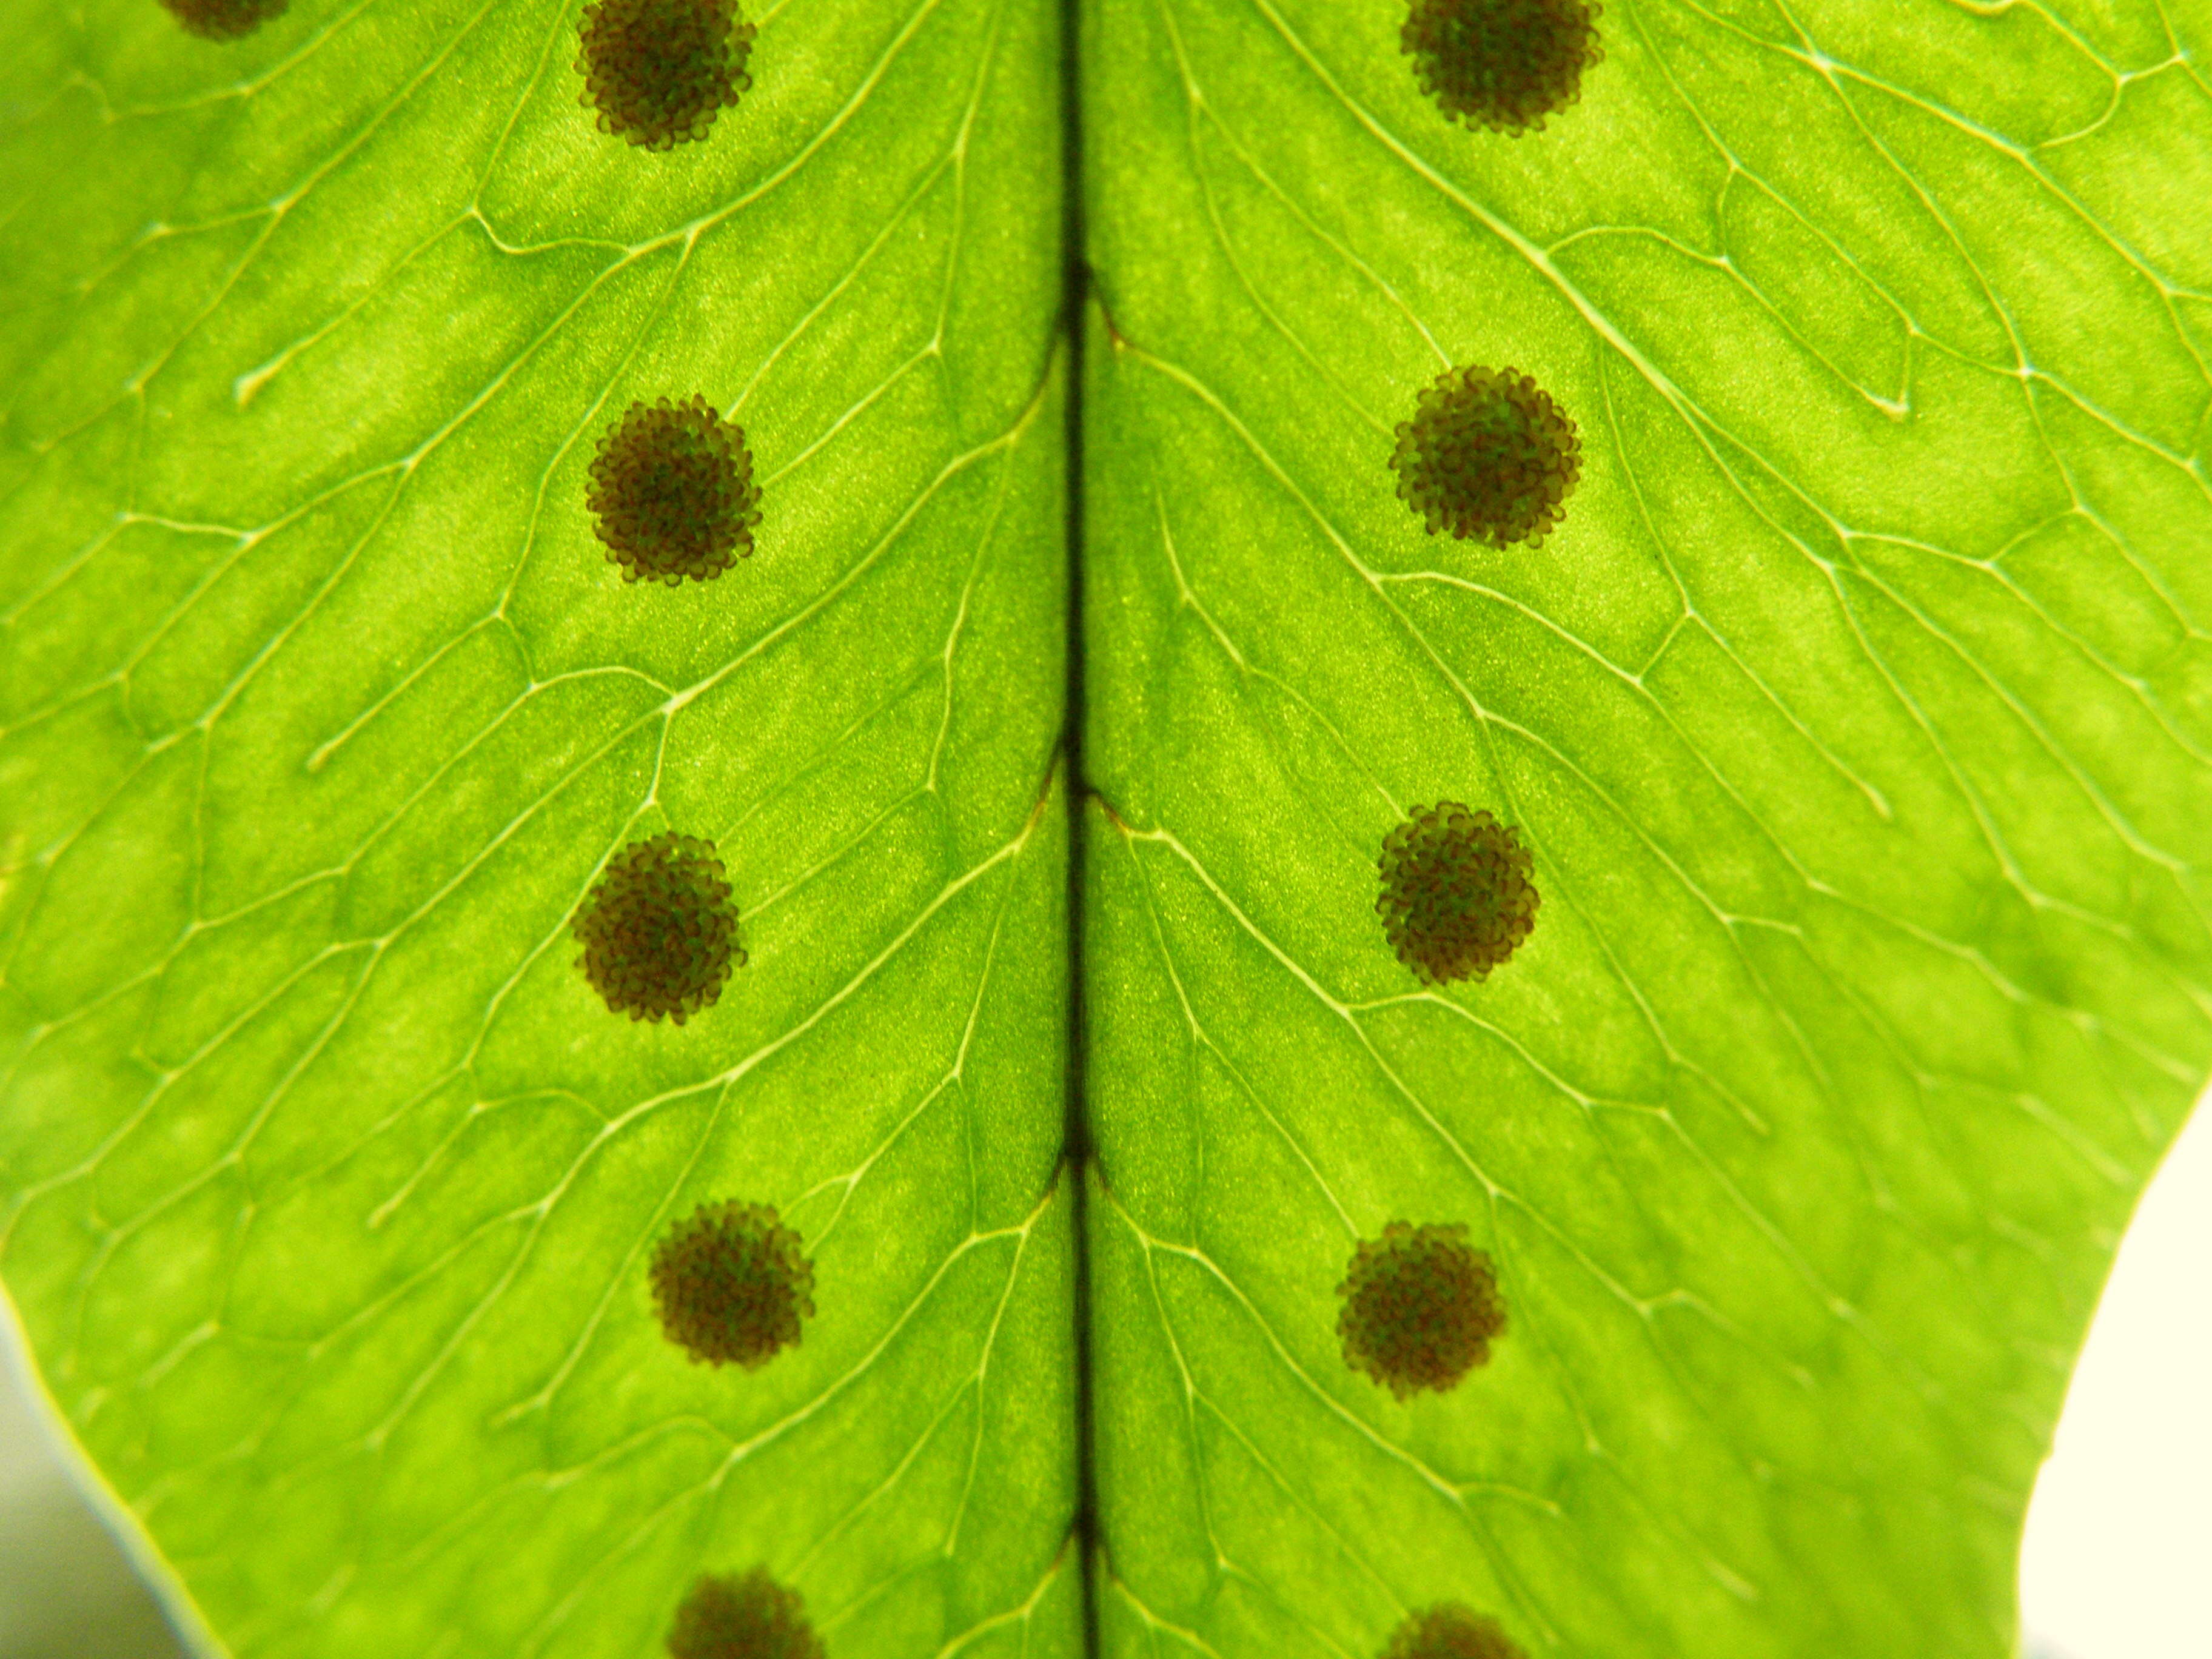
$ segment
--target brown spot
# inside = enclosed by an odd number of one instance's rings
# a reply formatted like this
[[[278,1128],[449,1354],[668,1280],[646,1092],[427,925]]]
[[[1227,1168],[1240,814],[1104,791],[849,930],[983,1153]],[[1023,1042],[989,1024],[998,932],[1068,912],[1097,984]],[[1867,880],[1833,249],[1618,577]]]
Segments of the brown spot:
[[[751,459],[741,428],[721,420],[702,395],[680,402],[633,403],[624,416],[602,437],[589,471],[592,484],[586,500],[609,562],[620,564],[624,581],[656,580],[679,586],[685,577],[711,581],[753,550],[752,527],[760,522],[760,490],[753,480]]]
[[[665,1236],[654,1251],[649,1275],[656,1309],[667,1340],[685,1350],[694,1362],[717,1365],[732,1362],[751,1370],[801,1340],[803,1320],[814,1316],[812,1263],[799,1252],[800,1236],[781,1224],[773,1206],[726,1201],[702,1206]]]
[[[805,1618],[801,1596],[777,1584],[762,1567],[742,1576],[702,1576],[678,1608],[666,1639],[672,1659],[824,1659],[824,1648]]]
[[[1418,809],[1385,837],[1379,861],[1382,890],[1376,905],[1395,955],[1426,984],[1486,977],[1492,969],[1504,963],[1532,932],[1540,899],[1533,884],[1533,858],[1516,829],[1500,824],[1488,811],[1472,811],[1458,802]]]
[[[187,33],[209,40],[225,41],[242,38],[286,11],[289,0],[160,0]]]
[[[745,70],[757,30],[740,14],[736,0],[596,0],[585,7],[580,24],[580,54],[574,66],[587,83],[580,101],[597,109],[599,130],[646,149],[665,152],[680,143],[706,138],[721,107],[733,106],[752,82]]]
[[[585,950],[576,963],[611,1011],[640,1020],[672,1019],[678,1024],[716,1002],[732,969],[748,959],[738,941],[738,916],[714,844],[708,840],[668,832],[647,841],[631,843],[611,860],[573,918],[572,929]]]
[[[1423,1225],[1398,1221],[1388,1224],[1380,1240],[1359,1242],[1344,1282],[1337,1287],[1344,1304],[1337,1325],[1346,1362],[1354,1370],[1366,1373],[1402,1401],[1424,1388],[1443,1392],[1453,1388],[1471,1368],[1488,1363],[1491,1341],[1504,1331],[1506,1316],[1489,1255],[1468,1246],[1465,1224]]]
[[[1498,1621],[1456,1603],[1442,1603],[1412,1613],[1395,1632],[1382,1659],[1526,1659],[1523,1651],[1506,1636]]]
[[[1397,493],[1431,534],[1446,530],[1456,539],[1475,539],[1498,548],[1524,542],[1533,550],[1560,523],[1582,469],[1581,445],[1575,423],[1534,380],[1510,367],[1497,370],[1474,366],[1449,369],[1419,395],[1415,415],[1395,428],[1396,446],[1389,463],[1399,477]]]
[[[1402,52],[1413,58],[1414,73],[1423,92],[1434,99],[1446,118],[1513,136],[1542,129],[1547,117],[1577,101],[1583,72],[1603,58],[1595,25],[1603,7],[1589,0],[1414,0],[1401,33]]]

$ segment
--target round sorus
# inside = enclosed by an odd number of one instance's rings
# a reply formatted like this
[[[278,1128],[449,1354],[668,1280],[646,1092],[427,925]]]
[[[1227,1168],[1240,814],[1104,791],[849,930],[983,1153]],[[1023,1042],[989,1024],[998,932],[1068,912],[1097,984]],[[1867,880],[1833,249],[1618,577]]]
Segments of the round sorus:
[[[1381,1239],[1359,1242],[1338,1294],[1344,1299],[1337,1327],[1347,1366],[1370,1376],[1402,1401],[1420,1389],[1449,1390],[1472,1368],[1487,1363],[1491,1343],[1505,1328],[1505,1312],[1489,1255],[1468,1246],[1465,1224],[1416,1226],[1401,1220],[1387,1224]]]
[[[644,842],[632,842],[611,861],[572,919],[572,930],[585,949],[576,962],[611,1011],[640,1020],[672,1019],[678,1024],[716,1002],[732,971],[748,959],[738,941],[738,917],[721,862],[711,841],[668,832]]]
[[[623,418],[603,436],[590,467],[591,487],[586,501],[609,562],[620,564],[624,581],[656,580],[679,586],[686,576],[699,581],[713,580],[754,548],[752,528],[760,522],[760,496],[742,428],[721,420],[702,395],[680,402],[633,403]]]
[[[678,1609],[665,1644],[672,1659],[824,1659],[824,1647],[805,1616],[802,1597],[778,1584],[761,1567],[742,1576],[702,1576]]]
[[[1547,117],[1577,101],[1583,73],[1603,58],[1595,24],[1602,7],[1591,0],[1414,0],[1401,31],[1401,51],[1412,59],[1417,82],[1449,118],[1513,136],[1542,129]]]
[[[599,130],[649,150],[667,151],[680,143],[706,139],[720,108],[734,106],[752,83],[745,70],[757,30],[741,16],[736,0],[593,0],[581,13],[577,70],[586,80],[580,102],[597,110]]]
[[[1497,1620],[1478,1614],[1460,1603],[1441,1603],[1412,1613],[1395,1631],[1382,1659],[1526,1659],[1522,1650],[1507,1637]]]
[[[802,1322],[814,1314],[812,1263],[800,1253],[800,1236],[781,1224],[774,1206],[726,1201],[704,1205],[666,1233],[654,1250],[649,1276],[656,1311],[667,1340],[686,1351],[692,1361],[718,1366],[730,1362],[752,1370],[801,1339]]]
[[[1516,829],[1500,824],[1490,812],[1443,801],[1432,807],[1419,808],[1385,837],[1379,860],[1381,891],[1376,906],[1395,956],[1426,984],[1486,977],[1492,969],[1504,963],[1532,933],[1540,899],[1533,883],[1533,858]]]
[[[286,11],[289,0],[160,0],[185,32],[208,40],[224,41],[242,38]]]
[[[1498,369],[1474,366],[1448,369],[1419,395],[1415,415],[1395,428],[1396,446],[1389,463],[1399,477],[1397,493],[1432,535],[1444,530],[1458,539],[1475,539],[1499,548],[1523,542],[1534,548],[1560,523],[1582,470],[1582,448],[1576,424],[1534,379],[1510,367]]]

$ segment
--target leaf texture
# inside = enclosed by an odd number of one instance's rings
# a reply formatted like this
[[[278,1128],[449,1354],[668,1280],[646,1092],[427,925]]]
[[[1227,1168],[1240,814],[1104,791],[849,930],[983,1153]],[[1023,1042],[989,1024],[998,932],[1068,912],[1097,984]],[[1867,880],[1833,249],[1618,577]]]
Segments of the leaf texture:
[[[1579,102],[1517,138],[1448,125],[1395,50],[1395,8],[1328,0],[1091,0],[1085,70],[1095,311],[1088,423],[1089,986],[1099,1158],[1092,1231],[1107,1653],[1372,1655],[1411,1609],[1454,1600],[1494,1616],[1528,1655],[2011,1654],[2020,1518],[2115,1237],[2206,1073],[2208,1047],[2208,407],[2202,165],[2212,118],[2185,15],[2154,7],[1610,3]],[[1443,369],[1472,363],[1531,374],[1578,424],[1583,477],[1540,550],[1433,537],[1392,490],[1393,431]],[[1531,940],[1483,983],[1425,987],[1391,957],[1375,915],[1377,852],[1395,823],[1443,799],[1494,811],[1529,839],[1542,905]],[[1334,1293],[1356,1244],[1394,1221],[1463,1225],[1498,1264],[1509,1331],[1456,1391],[1400,1401],[1344,1362]]]
[[[749,89],[665,152],[599,130],[581,96],[576,3],[305,0],[236,41],[195,40],[152,0],[33,1],[0,20],[0,1279],[53,1407],[198,1638],[238,1656],[648,1654],[698,1577],[767,1569],[836,1657],[1366,1659],[1418,1610],[1462,1602],[1537,1658],[2010,1652],[2019,1521],[2114,1242],[2212,1063],[2212,116],[2202,1],[1612,0],[1576,101],[1519,136],[1446,120],[1399,47],[1404,7],[1374,0],[777,0],[750,11]],[[1576,424],[1579,476],[1540,548],[1428,534],[1389,463],[1422,389],[1469,364],[1531,375]],[[743,430],[761,516],[713,581],[625,583],[586,509],[596,447],[634,403],[695,398]],[[612,1014],[577,967],[577,908],[626,846],[670,832],[714,843],[745,961],[682,1025]],[[1375,905],[1384,836],[1442,801],[1495,813],[1533,855],[1535,929],[1485,981],[1427,984],[1395,957]],[[1400,1221],[1465,1237],[1494,1267],[1505,1322],[1457,1386],[1396,1395],[1345,1360],[1338,1295],[1358,1244]],[[653,1247],[703,1204],[774,1206],[813,1274],[802,1340],[757,1369],[690,1364],[654,1322]]]
[[[238,1655],[592,1655],[653,1651],[696,1577],[768,1567],[836,1654],[1055,1655],[1079,1641],[1069,1187],[1059,1176],[1066,966],[1060,738],[1064,559],[1055,225],[1030,205],[1057,192],[1054,15],[1031,0],[777,6],[757,17],[758,87],[702,142],[656,155],[601,134],[580,104],[574,10],[526,4],[309,5],[229,47],[191,40],[153,4],[9,13],[0,566],[0,1264],[56,1405],[210,1635]],[[632,402],[700,396],[745,430],[763,501],[755,552],[714,582],[625,586],[585,511],[594,446]],[[577,969],[571,915],[621,848],[670,830],[716,843],[747,955],[716,1006],[680,1026],[611,1014]],[[771,1204],[812,1260],[816,1313],[799,1345],[757,1372],[690,1364],[655,1325],[646,1272],[653,1241],[703,1202]]]

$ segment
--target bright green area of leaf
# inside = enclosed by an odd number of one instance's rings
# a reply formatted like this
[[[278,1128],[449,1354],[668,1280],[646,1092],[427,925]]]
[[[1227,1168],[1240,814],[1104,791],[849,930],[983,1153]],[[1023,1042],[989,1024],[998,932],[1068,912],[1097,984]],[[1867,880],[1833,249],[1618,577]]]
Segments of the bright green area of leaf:
[[[1446,125],[1398,56],[1391,0],[1091,0],[1085,66],[1091,246],[1100,301],[1088,397],[1087,773],[1103,801],[1088,853],[1091,1103],[1101,1139],[1092,1231],[1105,1650],[1114,1655],[1372,1655],[1408,1607],[1449,1597],[1496,1613],[1531,1656],[2008,1655],[2018,1523],[2113,1241],[2212,1059],[2212,497],[2206,467],[2212,135],[2203,7],[1613,0],[1580,106],[1518,141]],[[1563,530],[1535,553],[1431,539],[1393,494],[1391,430],[1444,365],[1468,361],[1533,372],[1581,423],[1588,466]],[[1496,809],[1532,839],[1544,905],[1531,943],[1485,984],[1425,992],[1390,956],[1373,911],[1378,845],[1404,810],[1448,798]],[[1466,1223],[1498,1263],[1511,1324],[1487,1370],[1403,1405],[1343,1364],[1333,1326],[1352,1243],[1394,1219]]]
[[[1054,784],[1064,629],[1058,227],[1056,18],[1039,0],[828,0],[760,14],[754,90],[703,144],[651,156],[599,134],[579,103],[573,7],[318,3],[229,47],[188,40],[150,0],[9,7],[0,46],[0,1265],[59,1410],[222,1641],[240,1655],[601,1655],[649,1652],[696,1575],[764,1564],[799,1590],[836,1654],[1053,1655],[1079,1645],[1069,1184],[1059,1176],[1066,981],[1064,810]],[[582,499],[594,441],[631,399],[697,392],[744,423],[766,495],[757,553],[711,586],[626,588],[592,536]],[[574,969],[567,918],[611,853],[665,827],[717,840],[751,953],[718,1006],[681,1030],[611,1016]],[[643,1275],[652,1240],[697,1202],[771,1201],[805,1239],[819,1310],[799,1346],[756,1374],[691,1366],[658,1333]]]
[[[2201,7],[1617,0],[1581,106],[1521,141],[1446,126],[1414,89],[1385,0],[1094,0],[1085,16],[1093,316],[1088,395],[1088,979],[1101,1625],[1112,1653],[1371,1654],[1408,1607],[1449,1596],[1499,1613],[1532,1656],[2005,1651],[2016,1522],[2112,1239],[2212,1057],[2203,846],[2212,800],[2205,353],[2212,349],[2212,154]],[[1055,21],[1045,0],[830,0],[763,11],[753,90],[705,143],[648,157],[598,134],[576,105],[572,7],[313,1],[239,46],[187,40],[149,0],[40,1],[0,27],[0,1266],[60,1411],[226,1644],[251,1655],[645,1653],[695,1573],[764,1562],[802,1590],[838,1656],[1077,1649],[1070,1185],[1059,1173],[1067,960],[1057,738],[1062,606]],[[1565,529],[1537,554],[1427,539],[1391,495],[1389,429],[1443,364],[1478,360],[1536,373],[1583,424],[1589,467]],[[592,443],[630,398],[696,390],[744,422],[769,492],[758,555],[710,587],[623,588],[580,506]],[[732,865],[752,957],[718,1008],[681,1031],[613,1020],[574,973],[563,923],[607,855],[665,826],[715,836]],[[1419,992],[1372,915],[1375,848],[1401,811],[1444,797],[1497,807],[1530,834],[1546,902],[1535,939],[1486,986]],[[1354,1239],[1397,1218],[1467,1222],[1500,1264],[1513,1321],[1492,1364],[1454,1393],[1399,1404],[1341,1364],[1333,1294]],[[684,1365],[651,1323],[643,1256],[672,1218],[724,1195],[775,1202],[808,1241],[821,1312],[800,1348],[750,1376]]]

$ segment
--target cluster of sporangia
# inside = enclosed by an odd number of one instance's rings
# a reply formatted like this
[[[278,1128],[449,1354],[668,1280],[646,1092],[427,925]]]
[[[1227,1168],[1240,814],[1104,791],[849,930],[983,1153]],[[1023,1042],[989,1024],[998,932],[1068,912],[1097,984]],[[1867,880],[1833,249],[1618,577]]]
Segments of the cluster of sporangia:
[[[1435,100],[1447,118],[1512,136],[1544,128],[1546,117],[1578,100],[1582,72],[1602,60],[1595,26],[1602,6],[1583,0],[1415,0],[1401,32],[1401,51],[1412,58],[1420,89]]]
[[[1576,424],[1533,377],[1510,368],[1453,367],[1419,394],[1414,416],[1396,428],[1397,492],[1428,530],[1492,547],[1536,546],[1559,524],[1583,466]],[[634,404],[599,442],[586,501],[598,536],[626,582],[710,581],[751,552],[761,500],[744,433],[697,394]],[[732,890],[712,842],[671,832],[629,845],[611,860],[573,918],[583,975],[614,1013],[679,1025],[715,1004],[733,968],[744,963]],[[1486,1360],[1507,1320],[1491,1257],[1469,1245],[1466,1225],[1393,1223],[1357,1248],[1341,1285],[1338,1330],[1346,1364],[1406,1401],[1422,1390],[1447,1391]],[[1483,979],[1531,934],[1538,903],[1529,848],[1488,811],[1448,801],[1416,810],[1384,840],[1377,909],[1395,955],[1425,984]],[[582,8],[577,67],[601,131],[653,151],[707,138],[720,111],[739,101],[756,30],[732,0],[592,0]],[[663,1333],[696,1363],[755,1370],[799,1340],[812,1314],[813,1266],[771,1206],[728,1201],[704,1203],[660,1240],[649,1266],[650,1292]],[[1400,38],[1420,86],[1449,118],[1517,138],[1577,99],[1583,70],[1600,62],[1595,4],[1582,0],[1413,0]],[[742,1576],[702,1576],[677,1610],[666,1642],[673,1659],[824,1659],[798,1595],[757,1568]],[[1448,1602],[1413,1613],[1392,1634],[1382,1659],[1522,1659],[1496,1621]],[[289,0],[160,0],[188,32],[211,40],[236,40],[285,11]]]
[[[1504,963],[1533,930],[1540,898],[1533,884],[1533,859],[1517,829],[1500,824],[1490,812],[1451,801],[1416,810],[1386,836],[1379,860],[1382,890],[1376,906],[1395,956],[1426,984],[1486,978],[1491,970]]]
[[[574,917],[571,926],[584,951],[576,963],[611,1010],[638,1020],[672,1018],[677,1025],[717,1001],[732,969],[748,959],[738,939],[738,916],[723,865],[708,840],[670,832],[630,845],[611,860]]]
[[[583,103],[596,108],[599,130],[645,149],[665,151],[684,142],[704,140],[721,107],[734,106],[752,82],[744,70],[757,30],[739,15],[737,0],[595,0],[582,11],[576,69],[586,79]]]
[[[1382,1659],[1525,1659],[1522,1650],[1510,1640],[1496,1620],[1477,1615],[1463,1605],[1445,1602],[1411,1614],[1395,1632]]]
[[[687,1352],[693,1362],[717,1365],[732,1362],[749,1370],[764,1365],[781,1348],[799,1342],[802,1319],[812,1316],[812,1263],[800,1254],[799,1234],[781,1226],[773,1206],[729,1202],[703,1205],[664,1237],[655,1252],[649,1275],[656,1308],[666,1336]]]
[[[1359,1241],[1339,1292],[1344,1302],[1337,1326],[1347,1365],[1367,1374],[1402,1401],[1423,1389],[1448,1391],[1473,1367],[1487,1363],[1490,1342],[1504,1329],[1505,1315],[1490,1257],[1468,1245],[1464,1224],[1415,1227],[1406,1221],[1389,1222],[1379,1240]]]
[[[599,440],[586,502],[609,562],[621,565],[623,581],[655,580],[679,587],[686,577],[702,582],[714,579],[753,550],[752,527],[760,522],[759,493],[742,428],[722,420],[702,394],[680,402],[633,403],[625,416]]]
[[[757,1568],[743,1576],[708,1576],[701,1577],[677,1612],[666,1641],[672,1659],[824,1659],[824,1646],[808,1625],[799,1595],[778,1584],[763,1570]]]
[[[1399,476],[1397,493],[1423,520],[1431,535],[1441,531],[1500,549],[1522,542],[1534,550],[1564,518],[1565,502],[1581,477],[1581,446],[1576,425],[1533,378],[1508,368],[1462,367],[1448,369],[1419,394],[1414,417],[1398,425],[1391,465]]]
[[[285,11],[289,0],[160,0],[186,32],[210,40],[228,40],[241,38]]]

